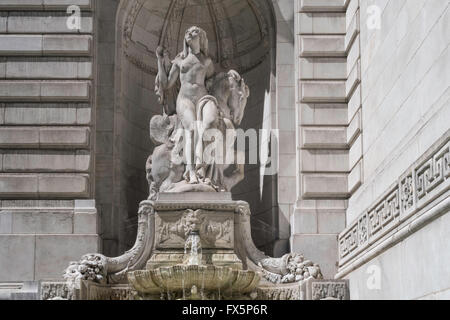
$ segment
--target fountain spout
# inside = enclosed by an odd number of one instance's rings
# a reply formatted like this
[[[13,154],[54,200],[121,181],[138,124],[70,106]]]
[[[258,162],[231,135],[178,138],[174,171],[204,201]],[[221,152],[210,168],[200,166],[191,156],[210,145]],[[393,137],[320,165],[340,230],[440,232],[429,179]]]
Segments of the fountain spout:
[[[184,254],[185,254],[184,264],[189,265],[193,265],[200,266],[202,263],[202,249],[200,235],[198,231],[191,231],[186,241]]]

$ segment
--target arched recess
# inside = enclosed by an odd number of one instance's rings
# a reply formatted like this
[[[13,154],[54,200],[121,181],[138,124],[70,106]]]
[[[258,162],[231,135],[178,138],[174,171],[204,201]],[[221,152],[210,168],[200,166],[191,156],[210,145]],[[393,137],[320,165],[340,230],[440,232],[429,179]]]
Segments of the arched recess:
[[[149,139],[148,126],[151,117],[162,112],[154,91],[154,82],[156,74],[155,50],[160,44],[168,49],[172,58],[182,50],[182,39],[185,29],[193,25],[201,27],[207,32],[210,43],[210,51],[216,66],[216,71],[234,69],[242,74],[251,90],[251,95],[242,125],[242,129],[271,129],[274,122],[276,62],[276,23],[272,2],[267,0],[120,0],[118,7],[116,21],[115,81],[113,147],[113,176],[111,213],[102,212],[102,219],[114,220],[114,231],[108,233],[117,237],[117,247],[113,250],[104,247],[104,251],[110,254],[128,249],[135,241],[137,222],[136,214],[139,202],[148,196],[148,188],[144,170],[147,157],[151,154],[154,147]],[[270,253],[271,244],[276,240],[278,232],[277,189],[277,177],[273,175],[262,176],[259,161],[257,165],[246,165],[246,179],[232,190],[233,198],[248,201],[252,209],[252,230],[256,245]],[[104,218],[109,214],[115,218]]]

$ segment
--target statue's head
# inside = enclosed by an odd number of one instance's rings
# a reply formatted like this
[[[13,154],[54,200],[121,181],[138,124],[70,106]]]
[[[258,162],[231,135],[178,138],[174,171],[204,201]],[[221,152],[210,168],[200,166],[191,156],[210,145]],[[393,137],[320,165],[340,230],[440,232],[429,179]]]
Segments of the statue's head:
[[[228,100],[228,105],[230,109],[231,113],[231,117],[234,124],[239,126],[241,124],[244,114],[247,103],[248,98],[250,95],[250,91],[244,80],[237,71],[231,69],[228,73],[228,77],[230,88],[230,96]]]
[[[209,47],[207,35],[205,31],[199,27],[193,26],[186,30],[184,42],[183,59],[187,57],[189,53],[189,48],[195,48],[195,47],[199,48],[200,52],[207,56],[209,55]]]

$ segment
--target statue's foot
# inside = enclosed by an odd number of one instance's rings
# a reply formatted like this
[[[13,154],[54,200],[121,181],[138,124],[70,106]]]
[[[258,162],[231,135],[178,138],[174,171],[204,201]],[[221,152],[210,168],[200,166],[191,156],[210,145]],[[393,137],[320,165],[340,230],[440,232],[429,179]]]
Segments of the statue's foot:
[[[199,182],[199,180],[195,172],[190,170],[186,170],[186,171],[183,176],[186,181],[190,184],[198,184]]]
[[[198,184],[199,182],[198,178],[196,174],[191,172],[189,182],[191,184]]]
[[[199,168],[197,171],[197,175],[200,179],[204,179],[206,174],[205,172],[205,168],[203,167]]]

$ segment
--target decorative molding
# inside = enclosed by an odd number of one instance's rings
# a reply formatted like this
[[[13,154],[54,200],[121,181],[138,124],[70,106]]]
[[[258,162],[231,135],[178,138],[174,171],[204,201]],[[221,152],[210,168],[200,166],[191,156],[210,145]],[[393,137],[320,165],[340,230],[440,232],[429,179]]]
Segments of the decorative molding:
[[[186,204],[189,204],[189,208],[193,210],[203,209],[206,210],[229,211],[235,211],[236,207],[236,202],[232,201],[216,201],[212,202],[206,201],[202,202],[198,201],[186,201],[182,203],[177,203],[173,201],[156,201],[154,210],[159,211],[171,211],[186,210]]]
[[[347,280],[322,280],[310,279],[299,283],[284,285],[273,287],[259,287],[257,290],[258,296],[257,300],[350,300],[349,284]]]
[[[70,299],[70,291],[68,287],[66,282],[41,282],[41,287],[40,300],[44,300],[65,299]]]
[[[203,209],[193,210],[189,209],[181,212],[166,212],[162,214],[156,213],[156,248],[160,249],[179,248],[184,248],[187,239],[192,228],[198,229],[203,248],[213,248],[234,249],[234,224],[233,213],[226,213],[202,210]]]
[[[80,296],[80,300],[98,300],[111,301],[134,300],[135,292],[131,289],[129,285],[112,285],[114,286],[106,285],[102,285],[89,281],[82,281],[81,285]]]
[[[289,300],[287,301],[301,300],[302,296],[300,286],[297,282],[295,285],[286,286],[280,287],[257,287],[257,299],[260,300]]]
[[[407,221],[418,219],[423,214],[423,210],[427,205],[450,189],[450,131],[431,148],[402,175],[368,210],[363,213],[343,232],[339,236],[339,246],[340,270],[346,269],[370,250],[374,244],[378,243],[391,234],[393,230],[398,230]],[[400,241],[402,237],[397,237],[393,240]],[[343,276],[341,270],[337,277]]]
[[[321,281],[311,281],[311,300],[350,300],[349,286],[347,281],[334,281],[325,280]]]

